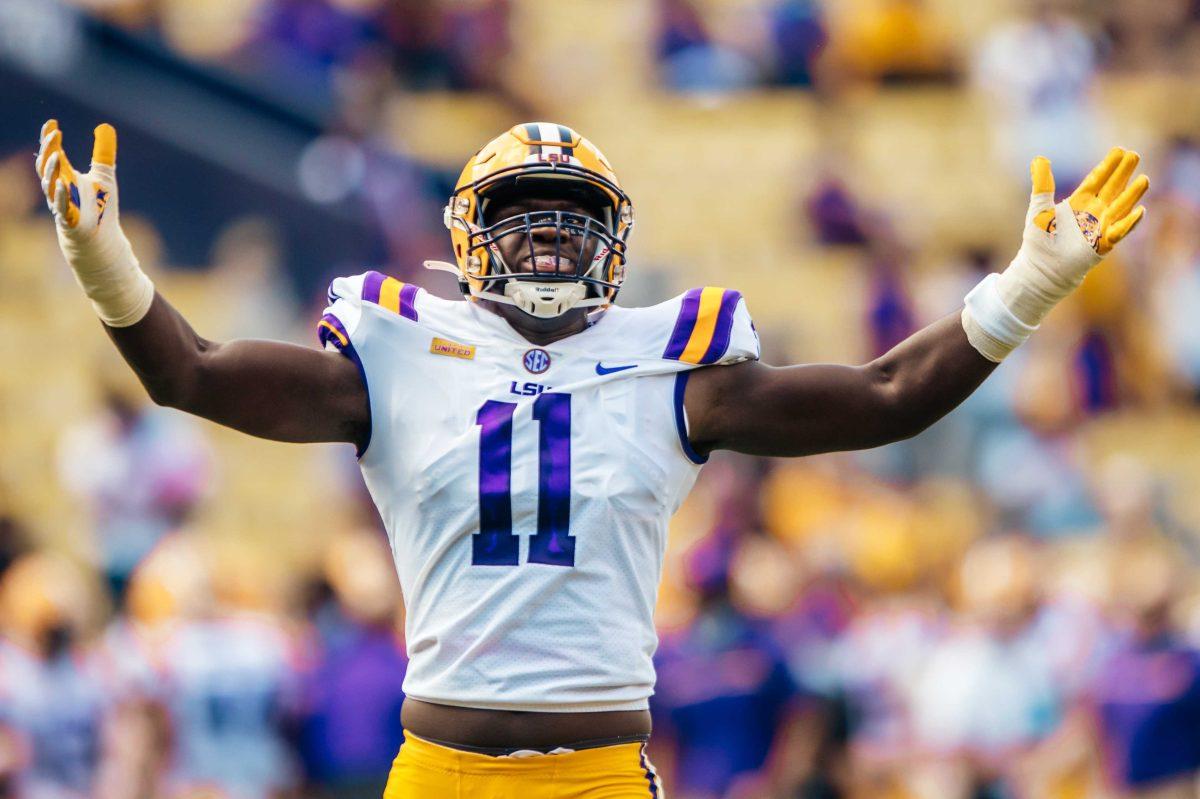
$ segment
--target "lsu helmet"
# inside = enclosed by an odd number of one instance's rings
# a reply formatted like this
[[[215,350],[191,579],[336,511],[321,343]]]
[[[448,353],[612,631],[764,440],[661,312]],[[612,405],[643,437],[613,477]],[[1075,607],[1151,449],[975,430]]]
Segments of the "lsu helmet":
[[[464,294],[516,306],[534,317],[553,318],[574,307],[604,307],[614,301],[625,276],[627,238],[633,225],[633,207],[606,158],[595,145],[567,126],[544,122],[520,123],[483,146],[467,163],[444,210],[444,222],[450,233],[457,265],[426,261],[426,267],[455,272]],[[522,235],[533,256],[533,230],[554,229],[556,236],[556,255],[566,237],[580,237],[579,258],[573,274],[522,272],[504,261],[497,243],[503,236]],[[564,211],[535,211],[503,219],[486,219],[489,202],[514,195],[576,198],[597,216]]]

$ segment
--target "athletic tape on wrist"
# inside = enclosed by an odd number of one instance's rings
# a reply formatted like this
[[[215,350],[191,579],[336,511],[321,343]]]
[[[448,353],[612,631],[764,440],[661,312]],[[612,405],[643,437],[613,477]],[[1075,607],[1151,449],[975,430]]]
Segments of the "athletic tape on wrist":
[[[1017,318],[1002,300],[996,286],[999,274],[988,274],[966,297],[963,324],[971,344],[987,358],[997,362],[1026,340],[1039,327],[1028,325]],[[986,334],[986,339],[980,337],[980,333]]]

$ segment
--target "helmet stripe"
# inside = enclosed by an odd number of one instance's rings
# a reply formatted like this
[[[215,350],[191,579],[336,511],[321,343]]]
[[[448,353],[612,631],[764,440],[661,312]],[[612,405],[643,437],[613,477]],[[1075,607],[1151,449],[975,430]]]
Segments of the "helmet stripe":
[[[530,155],[542,155],[542,146],[532,142],[538,142],[542,140],[538,123],[529,123],[524,126],[527,136],[532,144],[530,146]]]
[[[574,155],[574,148],[570,146],[573,141],[573,137],[570,130],[566,126],[558,125],[558,133],[563,144],[562,151],[563,155],[570,157]]]
[[[543,142],[541,153],[547,155],[561,155],[564,149],[559,145],[560,141],[559,126],[551,123],[536,123],[539,130],[539,140]]]

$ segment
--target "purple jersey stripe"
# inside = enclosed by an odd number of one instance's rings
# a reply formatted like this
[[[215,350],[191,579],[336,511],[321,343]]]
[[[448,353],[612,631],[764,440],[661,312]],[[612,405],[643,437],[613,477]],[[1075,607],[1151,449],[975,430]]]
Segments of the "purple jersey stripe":
[[[741,297],[741,293],[735,290],[725,290],[720,306],[712,340],[708,349],[700,361],[701,364],[711,364],[716,362],[725,354],[730,342],[737,305]]]
[[[364,281],[362,299],[374,303],[378,304],[380,297],[380,291],[386,276],[380,272],[374,271],[369,271],[366,275]]]
[[[358,371],[367,395],[368,407],[370,409],[370,394],[365,369],[343,324],[334,314],[326,313],[322,317],[318,324],[318,338],[323,346],[328,342],[332,342],[335,348],[354,363]],[[365,440],[361,443],[356,452],[356,456],[361,459],[365,453],[371,439],[371,425],[368,419],[368,427]]]
[[[690,441],[687,428],[684,403],[687,383],[691,372],[686,370],[677,373],[675,380],[673,406],[678,438],[682,449],[688,459],[697,464],[705,464],[708,460],[708,456],[701,455],[694,450]]]
[[[680,313],[663,357],[678,360],[685,350],[697,320],[702,289],[698,288],[688,291],[684,296]]]
[[[399,301],[399,311],[401,315],[413,321],[418,321],[418,315],[415,305],[415,301],[419,288],[412,284],[406,283],[400,292]]]
[[[351,346],[349,335],[340,320],[333,314],[327,313],[322,316],[317,329],[318,338],[322,346],[332,342],[336,349],[341,350]]]

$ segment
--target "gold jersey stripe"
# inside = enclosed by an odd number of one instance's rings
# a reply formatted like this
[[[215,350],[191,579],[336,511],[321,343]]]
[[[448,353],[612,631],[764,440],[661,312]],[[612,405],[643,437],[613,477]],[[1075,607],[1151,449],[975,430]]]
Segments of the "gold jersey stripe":
[[[712,342],[715,332],[723,295],[725,290],[718,287],[705,287],[701,294],[696,322],[683,353],[679,356],[679,360],[695,364],[700,363]]]
[[[399,313],[400,305],[400,293],[405,284],[401,281],[388,277],[383,282],[380,288],[379,305],[395,313]]]

